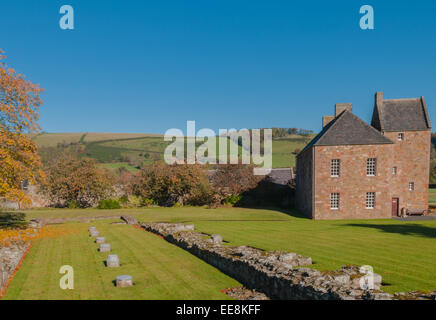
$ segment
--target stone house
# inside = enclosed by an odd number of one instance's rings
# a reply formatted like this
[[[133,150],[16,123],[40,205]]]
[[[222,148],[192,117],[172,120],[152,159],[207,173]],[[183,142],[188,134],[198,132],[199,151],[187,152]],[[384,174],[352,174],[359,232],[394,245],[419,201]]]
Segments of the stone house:
[[[406,213],[425,213],[428,209],[428,193],[430,166],[430,154],[431,126],[424,97],[417,98],[384,100],[382,91],[375,94],[375,102],[371,126],[352,113],[352,103],[335,104],[335,116],[323,116],[323,129],[297,156],[296,183],[296,193],[297,209],[314,219],[346,219],[359,218],[363,219],[388,218]]]

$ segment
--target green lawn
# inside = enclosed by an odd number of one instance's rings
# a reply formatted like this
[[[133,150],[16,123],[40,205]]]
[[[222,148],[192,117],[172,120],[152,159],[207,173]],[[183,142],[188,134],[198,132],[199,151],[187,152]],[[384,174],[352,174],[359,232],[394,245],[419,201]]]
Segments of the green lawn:
[[[314,263],[313,267],[320,270],[333,270],[347,264],[368,264],[374,267],[374,271],[383,275],[384,291],[392,292],[436,289],[436,221],[404,222],[393,220],[353,220],[313,221],[294,214],[273,210],[230,208],[209,209],[203,208],[183,207],[185,208],[162,208],[115,210],[35,210],[27,212],[27,217],[83,216],[110,215],[126,213],[134,215],[141,221],[193,222],[197,230],[210,234],[219,233],[231,245],[248,245],[267,250],[280,250],[292,252],[312,257]],[[161,241],[152,246],[145,242],[141,248],[139,240],[135,240],[138,247],[136,255],[142,255],[142,249],[148,255],[154,256],[153,249],[166,242]],[[104,234],[115,232],[120,235],[124,226],[111,226],[103,224]],[[44,253],[33,261],[43,261],[49,257]],[[128,238],[122,240],[126,247],[130,246]],[[149,241],[146,233],[141,239]],[[69,248],[69,244],[60,244],[64,248]],[[72,238],[70,243],[77,243]],[[33,247],[31,253],[36,254]],[[87,225],[83,224],[85,231]],[[149,239],[162,240],[157,238]]]
[[[429,203],[436,204],[436,189],[429,189]]]
[[[48,226],[47,232],[62,231],[66,228],[74,233],[52,238],[37,239],[10,286],[4,299],[80,299],[84,300],[93,299],[226,299],[230,297],[219,291],[226,288],[240,286],[240,284],[194,256],[150,233],[136,229],[129,225],[112,225],[109,220],[93,223],[111,245],[112,253],[118,254],[121,264],[120,268],[108,268],[103,265],[108,253],[97,252],[98,245],[88,235],[88,227],[92,224],[72,223],[65,225]],[[74,269],[74,290],[62,290],[59,286],[60,277],[59,268],[63,265],[71,265]],[[131,274],[135,285],[129,288],[115,288],[113,281],[117,275]]]

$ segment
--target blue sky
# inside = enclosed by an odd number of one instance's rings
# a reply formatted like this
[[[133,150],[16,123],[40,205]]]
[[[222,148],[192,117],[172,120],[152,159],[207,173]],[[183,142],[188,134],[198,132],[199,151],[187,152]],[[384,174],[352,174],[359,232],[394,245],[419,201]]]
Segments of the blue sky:
[[[105,0],[81,1],[77,0],[47,1],[2,0],[0,8],[0,48],[6,51],[8,64],[45,88],[40,124],[46,132],[140,132],[163,133],[170,128],[186,129],[186,120],[195,120],[198,128],[206,127],[216,130],[224,128],[295,127],[320,131],[322,115],[332,114],[335,102],[352,102],[355,114],[370,122],[375,91],[383,91],[386,98],[426,97],[431,119],[435,121],[436,88],[435,84],[436,66],[436,1],[430,1],[273,1],[204,0],[194,1],[113,1]],[[365,4],[373,5],[375,13],[375,30],[360,30],[359,25],[359,7]],[[66,3],[74,7],[75,13],[75,30],[60,30],[59,25],[59,8]]]

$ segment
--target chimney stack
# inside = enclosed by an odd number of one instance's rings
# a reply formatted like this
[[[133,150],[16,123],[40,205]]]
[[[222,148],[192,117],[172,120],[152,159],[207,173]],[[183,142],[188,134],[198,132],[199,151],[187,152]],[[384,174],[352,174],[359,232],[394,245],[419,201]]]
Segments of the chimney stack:
[[[323,128],[327,125],[333,120],[334,120],[335,116],[323,116],[322,119],[322,126]]]
[[[375,103],[376,107],[381,107],[383,104],[383,92],[377,92],[375,95]]]
[[[352,112],[352,103],[339,103],[335,104],[335,117],[336,117],[340,114],[345,110],[349,110],[347,111]]]

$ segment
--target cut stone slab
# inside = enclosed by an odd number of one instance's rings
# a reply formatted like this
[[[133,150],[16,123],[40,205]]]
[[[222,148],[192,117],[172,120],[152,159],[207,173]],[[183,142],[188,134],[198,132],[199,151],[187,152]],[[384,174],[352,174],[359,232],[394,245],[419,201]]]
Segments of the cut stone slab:
[[[102,244],[100,244],[99,249],[100,252],[109,252],[111,251],[110,244],[104,243]]]
[[[97,237],[95,242],[98,244],[102,244],[105,243],[105,237]]]
[[[106,262],[106,266],[109,267],[119,267],[120,265],[119,259],[118,256],[119,255],[113,254],[109,255],[108,256]]]
[[[91,230],[90,232],[90,236],[93,237],[98,237],[99,236],[99,232],[96,230]]]
[[[121,275],[116,277],[116,286],[121,288],[126,287],[133,286],[132,276],[128,275]]]
[[[211,238],[212,242],[215,244],[221,244],[223,241],[222,236],[218,234],[214,234],[216,235],[212,235]]]
[[[94,230],[96,230],[96,227],[94,226],[90,226],[89,229],[89,231]]]

